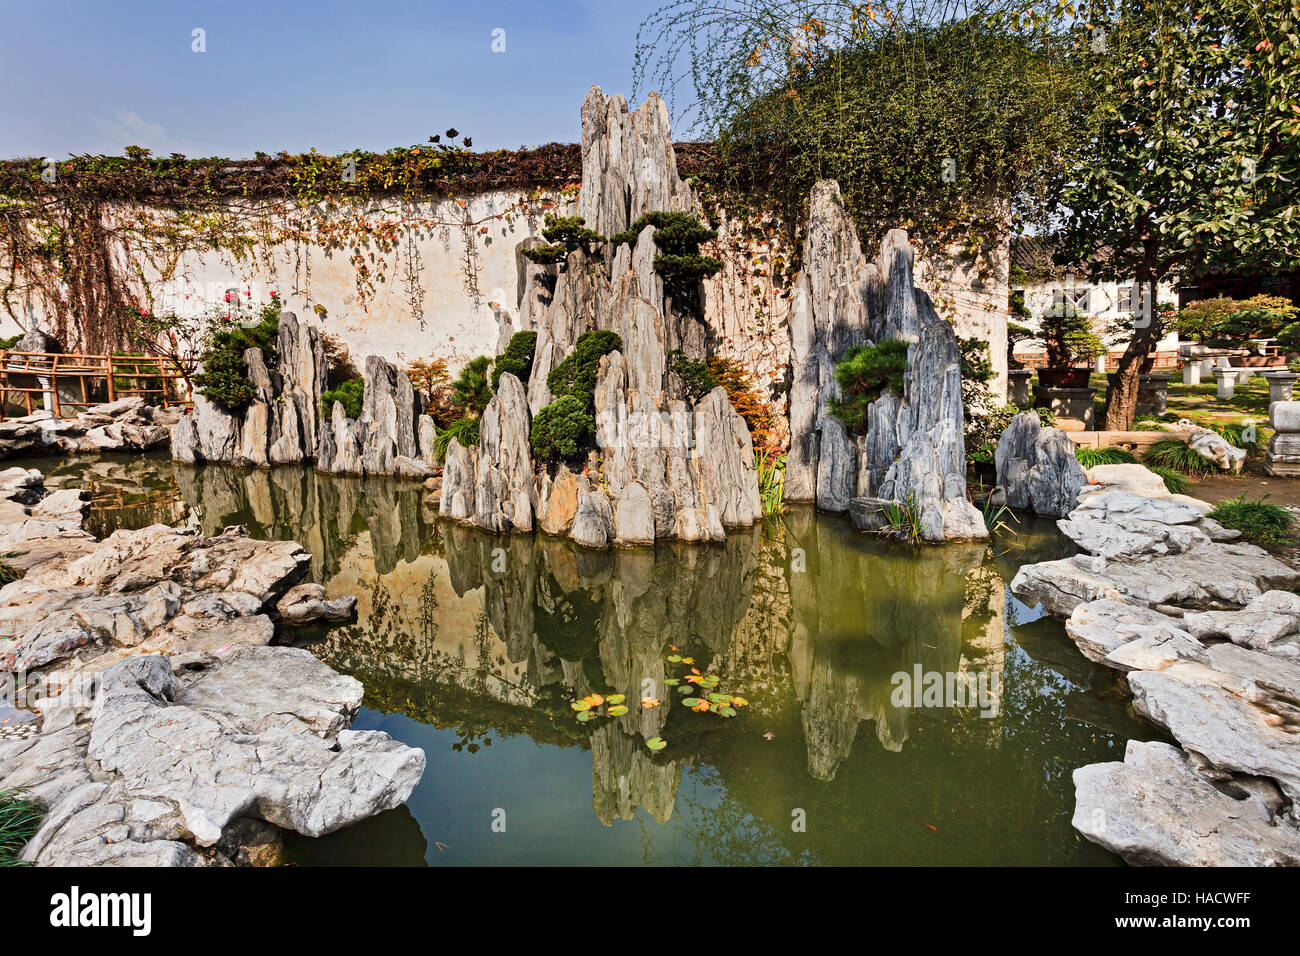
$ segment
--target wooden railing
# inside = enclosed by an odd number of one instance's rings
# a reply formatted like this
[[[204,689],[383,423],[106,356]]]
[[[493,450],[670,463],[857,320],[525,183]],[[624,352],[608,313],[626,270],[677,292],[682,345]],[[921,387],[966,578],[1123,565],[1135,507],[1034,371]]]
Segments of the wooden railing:
[[[101,355],[70,353],[43,353],[0,350],[0,419],[9,418],[11,406],[16,406],[28,415],[45,406],[57,416],[63,416],[63,406],[90,407],[102,401],[112,402],[124,397],[143,396],[166,407],[170,404],[189,404],[182,394],[188,389],[168,386],[174,382],[188,383],[188,378],[175,361],[157,356]]]

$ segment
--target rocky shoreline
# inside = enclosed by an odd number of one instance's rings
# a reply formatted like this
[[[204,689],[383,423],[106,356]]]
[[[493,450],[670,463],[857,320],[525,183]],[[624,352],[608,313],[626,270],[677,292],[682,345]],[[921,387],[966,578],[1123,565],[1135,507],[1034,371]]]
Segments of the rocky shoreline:
[[[1129,741],[1123,761],[1095,764],[1075,770],[1076,805],[1072,824],[1082,835],[1137,865],[1300,865],[1300,597],[1290,590],[1300,584],[1300,572],[1207,517],[1208,503],[1168,492],[1159,478],[1139,465],[1103,465],[1090,470],[1075,507],[1058,525],[1084,552],[1074,557],[1021,567],[1010,587],[1021,599],[1065,620],[1067,633],[1087,658],[1125,673],[1136,711],[1166,731],[1177,743]]]
[[[21,858],[39,865],[268,865],[279,861],[282,829],[319,837],[405,802],[423,775],[425,755],[380,733],[348,730],[362,700],[363,687],[299,648],[271,645],[278,628],[351,616],[355,597],[326,601],[321,585],[301,583],[312,557],[293,542],[255,541],[237,526],[209,538],[190,528],[121,529],[99,542],[83,528],[87,496],[76,488],[49,492],[37,470],[0,470],[0,554],[22,577],[0,588],[0,714],[0,789],[23,787],[49,811]]]

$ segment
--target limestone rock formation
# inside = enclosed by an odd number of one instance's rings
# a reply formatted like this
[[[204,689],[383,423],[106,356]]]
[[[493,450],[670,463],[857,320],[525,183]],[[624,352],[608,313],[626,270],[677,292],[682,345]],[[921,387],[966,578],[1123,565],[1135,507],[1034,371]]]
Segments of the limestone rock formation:
[[[409,375],[380,356],[371,355],[366,358],[363,371],[364,397],[361,415],[354,423],[347,418],[341,403],[334,402],[329,425],[320,429],[316,455],[316,469],[328,474],[373,475],[396,475],[417,480],[425,480],[433,475],[432,448],[434,433],[431,420],[423,414],[423,403],[412,387]]]
[[[83,530],[87,496],[75,488],[49,493],[38,471],[0,471],[0,541],[24,576],[0,589],[0,672],[23,672],[23,695],[18,715],[20,732],[0,738],[0,789],[23,786],[48,809],[39,830],[22,851],[22,859],[41,865],[220,865],[276,861],[280,827],[320,836],[397,805],[409,796],[424,770],[424,755],[379,733],[347,730],[362,700],[362,686],[301,649],[269,646],[276,630],[268,612],[293,622],[350,615],[355,598],[326,599],[320,584],[295,585],[306,572],[311,557],[292,541],[255,541],[237,526],[212,537],[162,525],[116,532],[99,543]]]
[[[529,437],[531,422],[526,394],[518,378],[507,372],[501,375],[497,391],[486,407],[480,420],[480,438],[475,489],[474,524],[496,533],[532,531],[536,490]]]
[[[1014,417],[999,439],[995,457],[998,500],[1012,508],[1028,510],[1044,516],[1064,517],[1074,510],[1080,490],[1087,484],[1087,478],[1075,455],[1074,445],[1066,433],[1053,427],[1043,427],[1035,412],[1022,412]]]
[[[1294,809],[1300,793],[1300,599],[1288,590],[1300,584],[1300,572],[1255,546],[1232,542],[1233,533],[1204,516],[1209,506],[1170,493],[1130,471],[1102,489],[1087,490],[1060,528],[1091,554],[1022,567],[1010,587],[1023,600],[1043,604],[1051,614],[1070,617],[1065,628],[1084,656],[1126,674],[1136,711],[1169,732],[1181,747],[1130,742],[1124,762],[1099,764],[1076,770],[1075,828],[1135,864],[1184,865],[1296,865],[1300,860],[1300,820]]]
[[[96,454],[103,452],[139,452],[156,450],[168,444],[171,427],[181,419],[182,409],[147,405],[143,397],[131,396],[108,403],[91,406],[69,418],[56,416],[51,411],[41,410],[26,416],[0,421],[0,460],[21,456],[65,454],[70,455]]]
[[[243,357],[257,394],[247,407],[234,414],[198,393],[194,397],[194,411],[179,420],[171,429],[172,458],[187,463],[219,462],[255,467],[310,461],[316,457],[322,431],[318,399],[326,383],[327,361],[319,329],[299,322],[294,312],[281,313],[276,348],[278,360],[272,369],[260,349],[249,349]]]

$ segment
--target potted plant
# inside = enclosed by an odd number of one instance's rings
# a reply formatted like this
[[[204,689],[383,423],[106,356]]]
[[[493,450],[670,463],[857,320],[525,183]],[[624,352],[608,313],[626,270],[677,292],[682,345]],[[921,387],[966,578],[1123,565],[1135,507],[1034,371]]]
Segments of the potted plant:
[[[1055,304],[1044,311],[1039,324],[1039,336],[1046,350],[1046,367],[1038,371],[1040,385],[1051,387],[1087,387],[1092,370],[1087,366],[1075,367],[1077,363],[1087,363],[1105,350],[1105,344],[1092,328],[1090,319],[1069,302]]]

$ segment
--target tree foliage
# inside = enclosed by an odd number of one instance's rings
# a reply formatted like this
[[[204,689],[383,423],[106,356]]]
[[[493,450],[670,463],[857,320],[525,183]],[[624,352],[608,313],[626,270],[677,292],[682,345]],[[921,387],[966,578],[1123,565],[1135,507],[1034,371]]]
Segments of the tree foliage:
[[[452,405],[463,413],[476,417],[482,413],[493,396],[493,388],[488,374],[494,360],[486,356],[478,356],[467,363],[452,383]]]
[[[695,94],[683,117],[701,134],[716,137],[719,168],[708,178],[723,191],[773,202],[786,223],[800,221],[813,182],[835,177],[865,243],[877,241],[886,229],[905,225],[924,239],[965,235],[974,244],[1004,230],[1007,202],[1016,197],[1026,215],[1046,209],[1047,190],[1066,155],[1084,94],[1059,31],[1026,28],[1014,31],[989,23],[987,14],[1033,5],[992,0],[907,0],[879,5],[838,0],[676,0],[643,21],[638,39],[637,82],[670,92],[686,86]]]
[[[593,415],[581,399],[573,395],[566,395],[539,410],[532,423],[530,441],[534,454],[539,461],[554,462],[577,457],[594,434],[595,424]]]
[[[572,396],[581,400],[586,408],[592,408],[600,360],[606,353],[622,349],[622,340],[618,334],[607,330],[595,330],[584,333],[578,338],[569,354],[547,376],[547,387],[556,398]]]
[[[1192,276],[1213,266],[1244,273],[1283,266],[1300,254],[1300,209],[1295,202],[1300,175],[1300,4],[1293,0],[1098,0],[1086,8],[1087,23],[1073,27],[1097,101],[1080,142],[1080,154],[1061,193],[1063,261],[1089,264],[1095,278],[1136,279],[1140,288],[1151,289],[1172,273]],[[1135,315],[1133,335],[1107,391],[1106,428],[1127,429],[1135,408],[1140,364],[1159,340],[1159,328],[1145,309]]]
[[[526,385],[532,367],[537,338],[537,331],[526,330],[514,333],[503,352],[495,361],[491,376],[491,385],[494,392],[499,388],[500,376],[507,372],[514,375]]]

